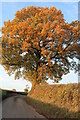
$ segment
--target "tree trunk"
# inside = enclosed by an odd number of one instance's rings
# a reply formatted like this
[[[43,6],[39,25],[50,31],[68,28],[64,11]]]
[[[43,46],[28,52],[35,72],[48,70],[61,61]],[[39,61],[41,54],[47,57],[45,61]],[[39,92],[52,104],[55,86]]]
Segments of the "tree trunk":
[[[35,88],[37,84],[36,82],[32,82],[32,86],[31,90],[28,94],[29,97],[32,93],[33,94]]]

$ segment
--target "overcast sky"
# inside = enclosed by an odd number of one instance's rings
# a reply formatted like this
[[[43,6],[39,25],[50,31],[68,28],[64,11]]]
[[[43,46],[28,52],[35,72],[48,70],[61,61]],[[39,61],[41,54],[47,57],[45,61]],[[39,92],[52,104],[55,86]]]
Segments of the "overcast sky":
[[[15,14],[17,10],[20,10],[24,7],[28,8],[26,7],[29,6],[37,6],[50,7],[55,6],[58,10],[61,9],[61,10],[64,15],[65,21],[70,23],[71,21],[78,20],[78,0],[76,0],[76,2],[70,2],[74,0],[72,0],[68,2],[68,0],[65,2],[8,2],[9,0],[8,1],[0,3],[0,12],[1,10],[0,17],[0,28],[4,25],[4,21],[6,21],[10,19],[10,20],[14,19],[14,14]],[[11,89],[16,88],[18,90],[22,90],[24,89],[26,85],[26,81],[25,81],[21,79],[17,81],[15,81],[13,76],[9,77],[6,73],[3,67],[1,65],[0,68],[0,87],[2,87],[8,89],[8,88]],[[65,83],[78,82],[78,72],[76,75],[72,70],[71,73],[67,74],[69,75],[63,76],[63,80],[59,82],[61,83]],[[16,0],[11,0],[14,1]],[[6,0],[2,0],[4,1]],[[64,1],[66,0],[62,0]],[[2,11],[1,9],[2,7]],[[31,87],[31,84],[30,85]]]

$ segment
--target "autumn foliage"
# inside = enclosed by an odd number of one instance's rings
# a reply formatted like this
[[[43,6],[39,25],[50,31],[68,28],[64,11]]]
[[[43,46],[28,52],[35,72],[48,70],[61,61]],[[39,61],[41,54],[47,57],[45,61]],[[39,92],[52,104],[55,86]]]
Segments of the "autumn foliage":
[[[19,77],[23,76],[24,78],[28,78],[28,79],[39,83],[49,78],[53,79],[56,83],[57,82],[62,78],[62,75],[69,73],[70,69],[74,69],[78,70],[77,63],[73,61],[75,60],[72,58],[75,58],[80,59],[80,32],[79,21],[75,21],[70,23],[70,24],[65,22],[64,17],[61,11],[62,10],[58,10],[54,7],[48,8],[41,7],[37,7],[29,6],[31,7],[24,8],[20,11],[16,11],[15,17],[12,21],[8,20],[7,22],[4,22],[4,27],[2,27],[2,35],[3,33],[2,40],[2,63],[9,74],[11,74],[15,72],[15,77]]]

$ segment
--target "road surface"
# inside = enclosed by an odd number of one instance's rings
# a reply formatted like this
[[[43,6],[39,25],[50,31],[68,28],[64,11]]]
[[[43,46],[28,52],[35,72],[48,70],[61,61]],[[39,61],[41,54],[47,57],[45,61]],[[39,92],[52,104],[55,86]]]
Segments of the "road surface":
[[[4,100],[2,104],[2,118],[45,118],[45,117],[36,112],[37,111],[25,102],[22,96],[19,95],[17,96],[10,97]]]

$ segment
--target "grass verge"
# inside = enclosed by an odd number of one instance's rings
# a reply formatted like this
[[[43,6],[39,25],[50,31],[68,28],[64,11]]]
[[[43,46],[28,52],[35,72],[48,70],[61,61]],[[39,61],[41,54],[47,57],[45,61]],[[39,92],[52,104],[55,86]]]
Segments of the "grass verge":
[[[79,118],[80,120],[80,112],[78,104],[79,100],[78,97],[79,99],[79,94],[78,89],[80,85],[76,84],[59,85],[52,85],[42,84],[44,85],[36,86],[33,92],[27,96],[25,100],[26,100],[27,103],[33,106],[36,110],[37,111],[41,114],[42,114],[48,118]]]

